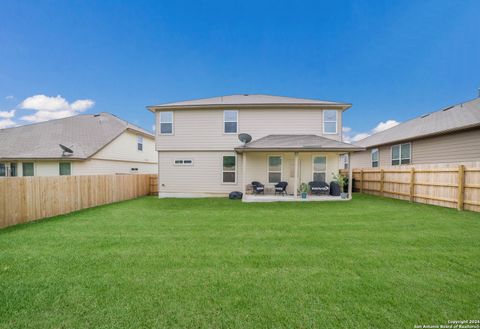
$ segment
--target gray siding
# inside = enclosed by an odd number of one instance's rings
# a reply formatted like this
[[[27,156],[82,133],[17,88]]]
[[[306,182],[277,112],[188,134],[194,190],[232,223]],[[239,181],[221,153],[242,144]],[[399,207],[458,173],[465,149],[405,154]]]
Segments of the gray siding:
[[[417,140],[411,141],[412,147],[412,164],[458,163],[472,162],[476,162],[480,161],[480,127],[474,130],[464,131]],[[352,157],[352,164],[353,168],[371,168],[371,147],[363,152],[356,152]],[[378,147],[380,154],[380,166],[384,167],[391,166],[391,146],[395,144],[391,144]]]

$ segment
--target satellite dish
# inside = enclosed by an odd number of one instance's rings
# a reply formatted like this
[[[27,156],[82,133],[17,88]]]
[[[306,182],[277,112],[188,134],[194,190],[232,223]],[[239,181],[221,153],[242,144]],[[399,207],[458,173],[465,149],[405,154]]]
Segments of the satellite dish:
[[[244,145],[250,142],[252,139],[251,135],[250,135],[246,133],[242,133],[238,135],[238,138]]]
[[[60,144],[59,143],[60,148],[64,151],[63,152],[62,156],[71,155],[75,152],[70,148],[64,145]]]

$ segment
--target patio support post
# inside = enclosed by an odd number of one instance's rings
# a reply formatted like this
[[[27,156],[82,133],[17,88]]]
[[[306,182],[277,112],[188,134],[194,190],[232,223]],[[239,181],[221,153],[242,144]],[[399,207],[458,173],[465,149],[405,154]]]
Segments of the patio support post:
[[[242,181],[241,179],[242,185],[242,192],[244,197],[245,197],[246,191],[246,166],[247,156],[247,152],[243,152],[242,155]]]
[[[294,198],[298,198],[297,197],[298,191],[297,193],[298,187],[298,171],[299,153],[297,152],[294,153],[295,158],[294,163]]]
[[[348,167],[349,171],[348,184],[348,195],[349,199],[352,199],[352,187],[353,183],[352,180],[353,176],[352,171],[351,152],[349,152],[348,155]]]

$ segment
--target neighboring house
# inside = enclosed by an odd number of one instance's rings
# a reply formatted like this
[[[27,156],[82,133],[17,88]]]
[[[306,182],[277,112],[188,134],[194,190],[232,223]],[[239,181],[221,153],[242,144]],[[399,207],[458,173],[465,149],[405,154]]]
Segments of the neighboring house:
[[[423,115],[371,136],[355,144],[366,148],[366,151],[355,153],[352,157],[352,168],[382,167],[415,164],[463,163],[480,162],[480,97],[473,100],[445,108],[439,111]]]
[[[157,173],[157,158],[154,145],[154,135],[109,113],[101,113],[94,115],[81,115],[34,124],[0,130],[0,176],[47,176],[70,175],[121,174],[134,173]],[[67,152],[61,148],[60,144],[67,147]]]
[[[280,181],[288,181],[287,193],[296,195],[300,182],[321,181],[330,182],[339,169],[339,155],[362,149],[342,141],[342,115],[352,104],[265,95],[232,95],[218,97],[165,104],[146,107],[151,111],[156,113],[156,148],[158,152],[159,170],[159,196],[195,196],[224,195],[235,190],[245,192],[247,185],[254,181],[259,181],[271,187]],[[243,146],[238,137],[239,133],[246,133],[252,136],[253,141]]]

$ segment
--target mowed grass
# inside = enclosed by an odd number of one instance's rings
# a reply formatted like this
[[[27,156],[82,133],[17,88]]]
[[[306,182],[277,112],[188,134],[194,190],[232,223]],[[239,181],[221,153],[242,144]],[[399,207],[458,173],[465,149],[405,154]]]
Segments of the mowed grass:
[[[82,211],[72,214],[6,229],[0,231],[0,328],[412,328],[416,324],[441,324],[451,320],[480,318],[480,214],[356,194],[352,202],[290,203],[266,203],[246,204],[225,199],[195,199],[191,200],[144,198]]]

